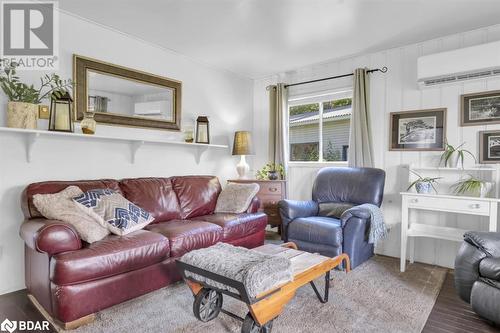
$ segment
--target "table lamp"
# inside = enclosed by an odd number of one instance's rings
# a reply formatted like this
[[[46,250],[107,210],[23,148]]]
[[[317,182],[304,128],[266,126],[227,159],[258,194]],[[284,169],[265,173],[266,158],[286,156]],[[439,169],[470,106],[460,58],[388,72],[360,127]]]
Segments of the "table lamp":
[[[253,150],[253,146],[251,137],[251,133],[248,131],[235,131],[234,141],[232,155],[240,155],[241,157],[240,161],[237,165],[236,169],[240,179],[245,178],[246,174],[248,173],[250,168],[245,158],[246,155],[252,155],[254,154]]]

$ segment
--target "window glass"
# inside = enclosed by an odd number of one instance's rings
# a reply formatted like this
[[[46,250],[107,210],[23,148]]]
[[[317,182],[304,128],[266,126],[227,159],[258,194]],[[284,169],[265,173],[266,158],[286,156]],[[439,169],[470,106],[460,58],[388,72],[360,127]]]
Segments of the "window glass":
[[[311,103],[313,104],[308,104],[293,106],[289,107],[289,132],[290,154],[290,161],[319,161],[319,124],[318,120],[320,104],[318,103]]]
[[[289,129],[290,161],[328,162],[341,161],[347,161],[349,146],[349,139],[352,100],[348,92],[339,98],[324,97],[313,99],[314,103],[294,104],[289,107]]]
[[[347,155],[349,143],[351,108],[352,98],[345,98],[342,99],[323,102],[322,125],[323,158],[323,161],[347,161]]]

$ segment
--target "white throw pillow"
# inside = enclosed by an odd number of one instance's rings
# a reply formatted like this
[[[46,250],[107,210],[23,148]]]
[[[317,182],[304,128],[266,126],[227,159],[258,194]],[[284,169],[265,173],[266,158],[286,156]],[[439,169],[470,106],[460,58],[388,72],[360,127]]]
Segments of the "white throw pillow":
[[[243,183],[229,183],[222,191],[219,196],[216,204],[215,213],[241,213],[245,212],[248,208],[252,200],[259,191],[259,185],[255,183],[241,184]]]
[[[91,216],[95,218],[95,220],[114,234],[119,235],[124,235],[143,228],[154,220],[152,214],[129,201],[119,193],[109,189],[97,189],[90,190],[72,199],[79,208]]]
[[[83,194],[82,190],[76,186],[70,186],[65,189],[55,194],[37,194],[33,196],[33,202],[35,206],[44,217],[48,219],[53,219],[62,221],[71,225],[75,228],[81,239],[88,243],[92,243],[100,240],[107,236],[110,232],[99,224],[90,216],[78,208],[76,203],[72,199],[76,196]]]

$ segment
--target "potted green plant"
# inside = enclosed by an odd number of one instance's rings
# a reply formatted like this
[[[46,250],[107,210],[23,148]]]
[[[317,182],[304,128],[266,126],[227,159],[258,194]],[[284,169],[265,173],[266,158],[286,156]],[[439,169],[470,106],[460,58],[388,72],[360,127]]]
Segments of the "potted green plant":
[[[15,128],[33,129],[37,129],[38,111],[38,106],[44,99],[48,98],[53,94],[59,94],[64,95],[73,85],[72,80],[62,80],[58,75],[53,73],[49,75],[47,74],[40,78],[40,86],[37,90],[33,85],[28,85],[22,82],[16,72],[17,63],[11,63],[3,65],[3,70],[0,74],[0,87],[8,98],[7,111],[7,126]],[[4,63],[6,61],[1,60],[0,61]]]
[[[266,164],[266,165],[256,172],[256,178],[260,180],[271,180],[284,179],[285,174],[284,170],[284,166],[281,164],[270,163],[272,162]]]
[[[464,142],[456,147],[453,146],[448,143],[445,143],[445,151],[441,154],[440,165],[443,161],[445,167],[457,168],[459,161],[461,166],[463,169],[465,154],[469,155],[476,161],[477,161],[474,155],[470,151],[465,149],[460,148],[466,143]]]
[[[493,186],[493,182],[487,182],[471,175],[467,179],[463,179],[452,185],[451,189],[453,190],[453,193],[459,195],[478,196],[482,198],[487,196],[491,190]]]
[[[408,192],[411,188],[415,187],[417,193],[426,194],[428,194],[432,192],[433,189],[436,194],[438,192],[437,191],[435,187],[435,184],[437,184],[437,180],[443,178],[441,177],[423,177],[419,174],[412,170],[408,170],[412,173],[418,178],[410,184],[407,189]]]

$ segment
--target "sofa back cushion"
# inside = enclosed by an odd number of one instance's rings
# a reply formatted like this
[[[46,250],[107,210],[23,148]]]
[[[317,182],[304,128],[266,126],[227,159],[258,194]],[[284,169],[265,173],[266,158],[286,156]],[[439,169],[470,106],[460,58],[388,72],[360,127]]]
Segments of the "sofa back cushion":
[[[42,215],[38,210],[33,203],[33,195],[38,194],[52,194],[60,192],[69,186],[78,186],[83,192],[93,189],[101,189],[108,188],[121,193],[121,190],[119,186],[118,181],[110,179],[104,179],[100,180],[91,180],[69,181],[51,181],[34,183],[27,186],[23,192],[21,200],[21,205],[25,218],[35,218],[42,217]]]
[[[218,196],[221,191],[221,186],[216,176],[184,176],[182,177],[172,177],[173,188],[176,193],[179,200],[181,215],[181,219],[187,219],[203,215],[213,214],[216,206]]]
[[[181,218],[181,210],[177,196],[172,187],[172,182],[170,178],[133,178],[120,181],[120,187],[125,197],[130,201],[136,205],[151,213],[155,219],[152,223],[167,221]]]

